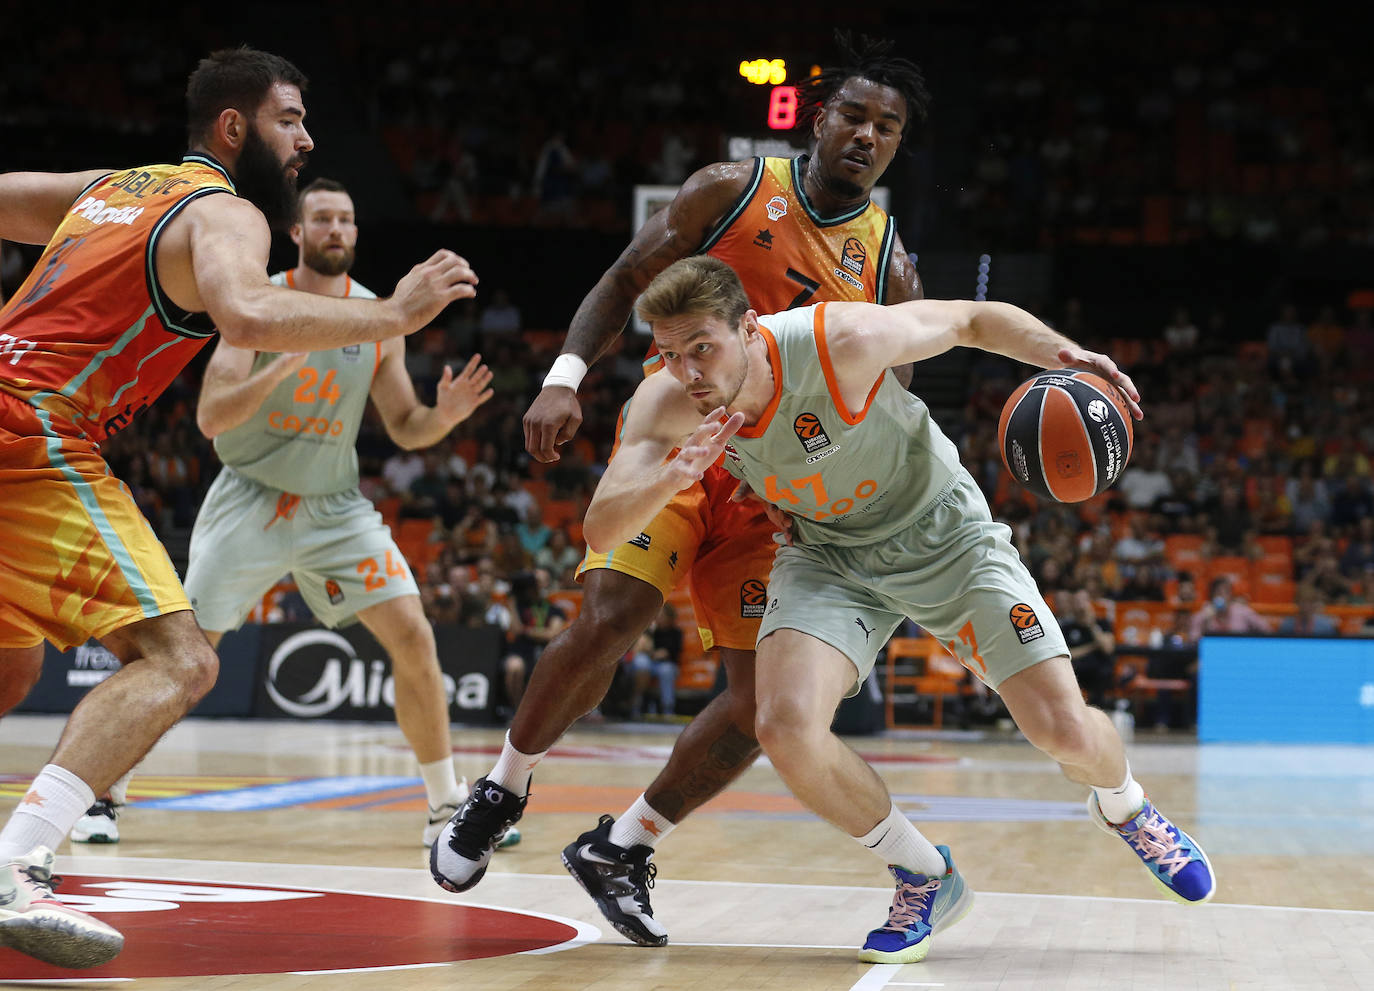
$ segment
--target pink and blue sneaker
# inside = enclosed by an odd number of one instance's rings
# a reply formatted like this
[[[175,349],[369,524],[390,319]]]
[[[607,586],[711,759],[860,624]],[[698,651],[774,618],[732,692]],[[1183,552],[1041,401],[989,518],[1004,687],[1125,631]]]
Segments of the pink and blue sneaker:
[[[947,846],[936,846],[946,863],[947,870],[943,876],[929,876],[912,873],[894,864],[888,867],[896,881],[896,889],[887,923],[870,933],[858,956],[859,961],[875,963],[914,963],[923,960],[929,951],[933,935],[960,921],[971,910],[974,896],[954,864]]]
[[[1146,796],[1142,808],[1127,823],[1111,824],[1102,813],[1095,794],[1090,793],[1087,802],[1088,814],[1101,829],[1121,837],[1149,870],[1153,878],[1175,899],[1189,903],[1204,903],[1214,895],[1216,885],[1214,872],[1204,852],[1194,839],[1161,814]]]

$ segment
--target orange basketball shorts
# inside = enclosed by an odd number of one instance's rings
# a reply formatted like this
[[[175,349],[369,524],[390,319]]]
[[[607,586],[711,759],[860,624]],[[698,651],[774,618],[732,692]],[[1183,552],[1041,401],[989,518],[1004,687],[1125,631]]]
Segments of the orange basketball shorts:
[[[652,584],[666,599],[684,578],[690,578],[690,591],[702,643],[708,650],[717,647],[754,650],[760,621],[767,606],[767,581],[776,547],[773,539],[774,529],[757,500],[734,503],[729,499],[738,482],[721,466],[712,466],[701,481],[682,491],[649,523],[638,537],[605,554],[587,553],[578,571],[579,578],[587,571],[605,567]]]
[[[133,622],[191,608],[169,558],[136,505],[128,488],[111,474],[96,445],[69,428],[65,430],[46,413],[8,395],[0,394],[0,647],[30,647],[47,638],[61,650],[100,637]]]

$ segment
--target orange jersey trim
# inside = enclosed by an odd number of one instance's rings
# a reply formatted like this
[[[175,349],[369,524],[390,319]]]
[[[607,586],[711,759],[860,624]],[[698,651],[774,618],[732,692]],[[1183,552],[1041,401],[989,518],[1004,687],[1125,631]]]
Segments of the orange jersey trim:
[[[767,345],[769,362],[774,378],[774,391],[758,422],[752,426],[741,427],[737,432],[739,436],[751,439],[761,437],[766,431],[777,410],[783,392],[783,373],[779,350],[775,339],[766,326],[759,324],[760,331]]]
[[[851,413],[842,397],[828,344],[825,321],[825,304],[821,304],[816,307],[813,329],[819,359],[830,396],[843,421],[852,426],[857,424],[865,418],[882,384],[884,373],[879,375],[868,395],[865,404],[858,413]]]

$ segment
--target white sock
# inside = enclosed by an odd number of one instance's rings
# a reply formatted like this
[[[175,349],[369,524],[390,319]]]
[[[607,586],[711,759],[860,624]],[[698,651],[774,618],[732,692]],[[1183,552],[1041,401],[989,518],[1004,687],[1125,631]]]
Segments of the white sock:
[[[1109,823],[1122,824],[1130,821],[1140,812],[1144,804],[1145,796],[1142,786],[1134,780],[1127,762],[1126,776],[1121,785],[1115,788],[1093,787],[1101,811]]]
[[[613,844],[627,849],[637,845],[655,847],[657,842],[665,838],[675,825],[652,808],[642,793],[623,815],[617,819],[610,831],[609,838]]]
[[[511,744],[509,730],[506,735],[501,754],[496,764],[486,778],[521,797],[526,796],[531,772],[547,753],[547,750],[536,754],[527,754],[518,750]]]
[[[122,806],[127,804],[127,791],[134,769],[130,769],[111,786],[105,796],[115,805]]]
[[[887,817],[864,836],[855,837],[856,841],[882,859],[884,863],[896,865],[908,871],[931,877],[943,877],[947,871],[945,860],[933,844],[919,832],[894,803]]]
[[[460,805],[467,798],[457,779],[452,755],[433,762],[420,764],[419,768],[425,787],[429,807],[436,810],[447,804]]]
[[[24,854],[41,845],[55,851],[79,819],[95,802],[94,792],[84,781],[70,771],[53,764],[47,764],[33,781],[24,798],[0,832],[0,863]]]

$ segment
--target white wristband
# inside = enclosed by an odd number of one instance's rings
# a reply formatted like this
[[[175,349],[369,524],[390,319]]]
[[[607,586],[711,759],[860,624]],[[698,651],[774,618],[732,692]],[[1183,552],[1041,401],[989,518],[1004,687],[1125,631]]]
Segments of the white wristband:
[[[587,371],[587,363],[577,355],[570,353],[562,353],[556,359],[542,383],[542,387],[561,386],[571,388],[575,393]]]

